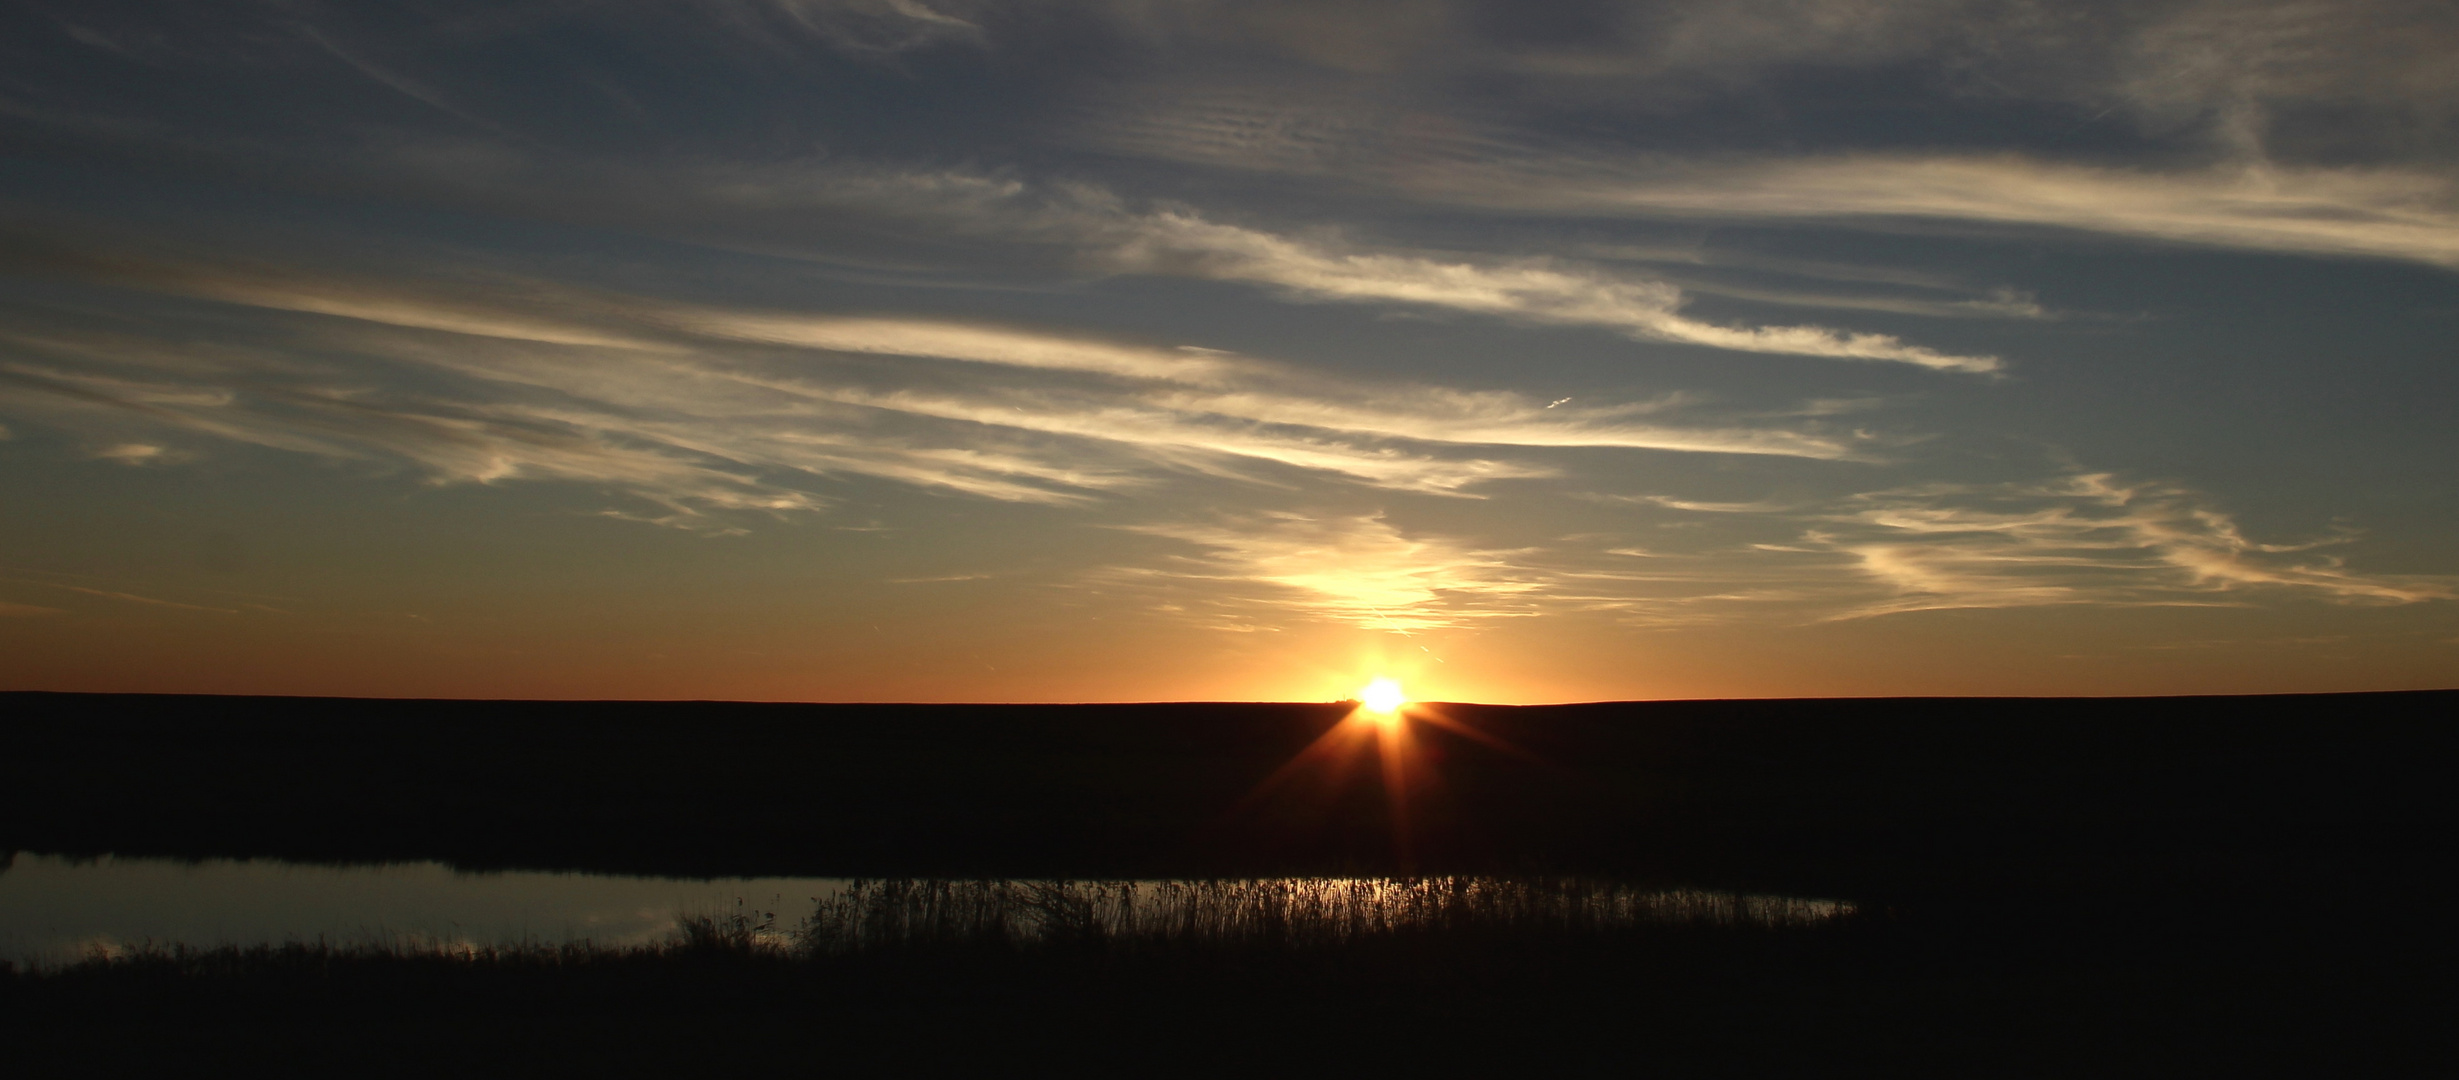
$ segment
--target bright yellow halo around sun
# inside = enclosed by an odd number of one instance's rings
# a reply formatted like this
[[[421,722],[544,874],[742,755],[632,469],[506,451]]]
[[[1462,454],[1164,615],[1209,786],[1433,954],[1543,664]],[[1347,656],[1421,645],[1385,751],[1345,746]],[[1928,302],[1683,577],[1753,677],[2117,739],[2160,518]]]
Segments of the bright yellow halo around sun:
[[[1398,682],[1388,677],[1374,679],[1359,692],[1359,700],[1363,709],[1369,712],[1380,714],[1394,714],[1408,700]]]

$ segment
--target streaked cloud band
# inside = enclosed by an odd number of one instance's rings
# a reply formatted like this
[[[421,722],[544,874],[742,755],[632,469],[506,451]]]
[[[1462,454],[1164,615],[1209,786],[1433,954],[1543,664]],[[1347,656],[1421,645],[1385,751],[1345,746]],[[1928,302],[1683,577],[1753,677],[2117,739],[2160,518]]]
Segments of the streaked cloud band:
[[[1146,486],[1173,472],[1264,479],[1263,469],[1289,468],[1388,490],[1464,495],[1491,481],[1552,475],[1536,450],[1579,448],[1835,458],[1856,455],[1859,442],[1808,426],[1681,424],[1666,401],[1560,407],[1517,394],[1341,378],[1232,354],[985,323],[732,309],[595,293],[528,280],[458,285],[116,259],[95,261],[99,283],[190,296],[265,311],[270,344],[208,348],[137,336],[130,329],[14,328],[1,398],[27,414],[119,444],[154,428],[321,456],[406,462],[438,481],[491,483],[529,478],[592,482],[655,501],[668,523],[695,523],[706,510],[809,511],[828,502],[810,483],[831,474],[860,474],[1002,500],[1066,504]],[[336,367],[334,354],[381,360]]]

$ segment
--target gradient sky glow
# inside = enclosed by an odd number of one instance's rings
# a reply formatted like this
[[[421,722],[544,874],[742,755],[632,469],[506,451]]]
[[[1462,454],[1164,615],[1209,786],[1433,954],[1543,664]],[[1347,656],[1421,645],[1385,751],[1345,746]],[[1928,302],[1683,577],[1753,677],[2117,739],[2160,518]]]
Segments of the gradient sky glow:
[[[1417,699],[1525,701],[1714,696],[2188,693],[2387,689],[2459,685],[2459,7],[2440,1],[2040,3],[2023,0],[1748,0],[1530,5],[1489,0],[614,0],[153,3],[26,0],[0,5],[0,688],[445,696],[926,700],[1330,699],[1390,673]]]

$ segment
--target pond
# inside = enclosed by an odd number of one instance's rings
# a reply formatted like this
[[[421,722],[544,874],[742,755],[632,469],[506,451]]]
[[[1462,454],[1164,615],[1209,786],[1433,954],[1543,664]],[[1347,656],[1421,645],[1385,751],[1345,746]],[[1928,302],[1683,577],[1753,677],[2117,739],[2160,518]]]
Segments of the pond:
[[[263,860],[85,859],[17,852],[0,869],[0,958],[46,966],[151,943],[208,946],[323,941],[338,945],[474,946],[585,941],[614,948],[670,941],[688,917],[744,918],[777,942],[838,952],[872,945],[1000,938],[1026,942],[1075,935],[1167,940],[1334,942],[1391,933],[1468,930],[1523,932],[1676,923],[1813,925],[1852,913],[1850,902],[1639,886],[1575,878],[1284,878],[1158,881],[865,881],[812,877],[685,879],[542,871],[463,871],[435,862],[343,866]]]
[[[798,915],[844,882],[814,878],[675,879],[541,871],[467,872],[434,862],[341,866],[262,860],[127,858],[74,859],[17,852],[0,873],[0,958],[51,963],[149,941],[207,946],[319,940],[348,944],[395,941],[446,944],[588,941],[617,946],[651,943],[672,935],[684,914],[729,914],[758,904],[764,912],[790,906]]]

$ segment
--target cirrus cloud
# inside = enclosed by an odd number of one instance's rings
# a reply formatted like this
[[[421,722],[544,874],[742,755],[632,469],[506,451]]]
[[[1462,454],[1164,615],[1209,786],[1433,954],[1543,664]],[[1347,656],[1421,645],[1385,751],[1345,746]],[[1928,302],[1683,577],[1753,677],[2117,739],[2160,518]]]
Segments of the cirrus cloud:
[[[1174,473],[1269,482],[1273,470],[1295,470],[1377,488],[1461,496],[1495,480],[1549,476],[1555,468],[1532,452],[1571,448],[1837,458],[1861,454],[1864,438],[1827,433],[1815,418],[1778,424],[1682,423],[1671,400],[1553,406],[1524,394],[1340,378],[1243,356],[979,322],[726,308],[589,292],[537,281],[413,281],[117,257],[62,262],[99,284],[200,299],[250,312],[247,331],[159,331],[57,319],[0,327],[13,359],[0,360],[0,404],[145,451],[142,461],[174,461],[184,453],[164,432],[325,456],[405,463],[437,482],[493,483],[533,479],[591,483],[653,501],[665,511],[642,519],[697,527],[707,510],[809,511],[830,501],[811,486],[823,476],[857,474],[1006,501],[1074,504],[1151,485]]]

